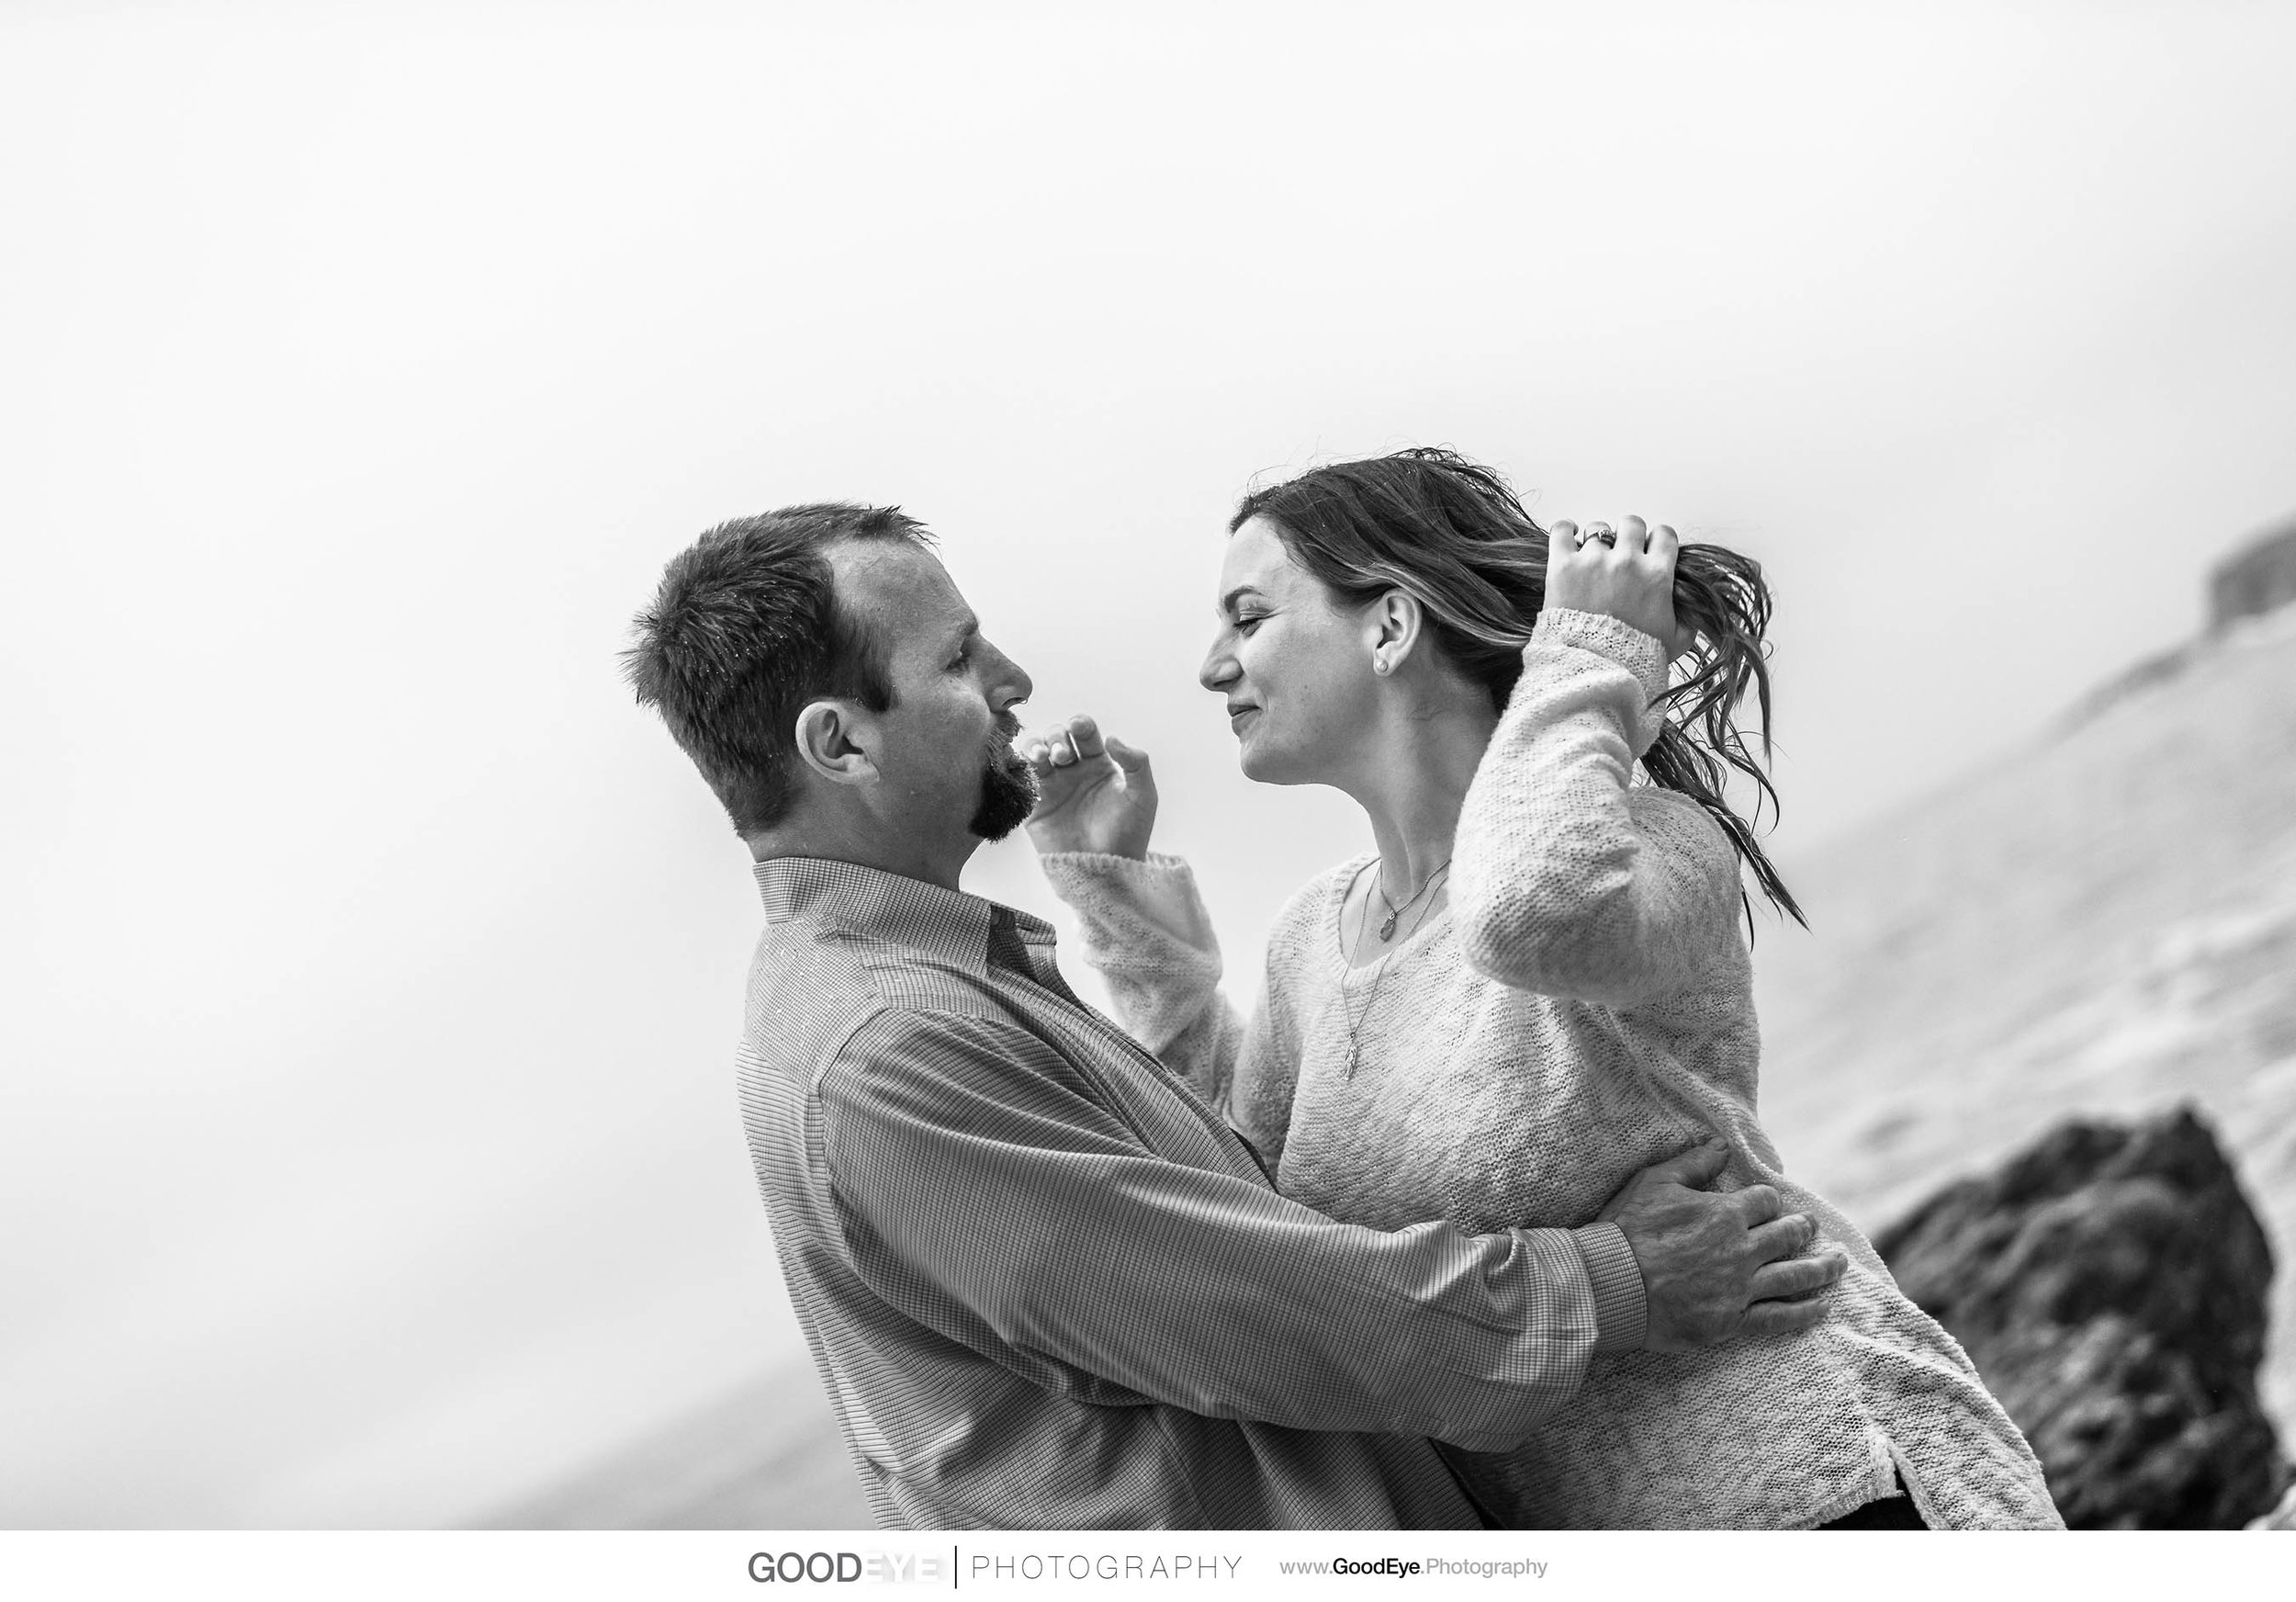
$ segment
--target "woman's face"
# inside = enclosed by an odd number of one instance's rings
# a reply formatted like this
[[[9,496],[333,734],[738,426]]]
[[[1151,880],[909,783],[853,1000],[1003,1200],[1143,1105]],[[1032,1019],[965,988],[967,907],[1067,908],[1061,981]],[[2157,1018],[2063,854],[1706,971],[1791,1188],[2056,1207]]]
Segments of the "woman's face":
[[[1374,723],[1371,651],[1378,632],[1366,609],[1339,606],[1322,583],[1294,562],[1271,524],[1255,517],[1244,524],[1230,539],[1219,582],[1220,629],[1199,671],[1199,683],[1225,698],[1244,775],[1259,783],[1335,783]]]

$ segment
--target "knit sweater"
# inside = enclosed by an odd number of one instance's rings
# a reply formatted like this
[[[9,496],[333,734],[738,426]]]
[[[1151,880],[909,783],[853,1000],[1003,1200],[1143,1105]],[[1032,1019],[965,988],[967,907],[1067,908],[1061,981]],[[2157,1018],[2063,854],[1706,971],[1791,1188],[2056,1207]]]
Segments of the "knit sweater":
[[[1178,858],[1047,854],[1051,886],[1079,915],[1085,959],[1103,972],[1126,1027],[1226,1113],[1273,1166],[1282,1192],[1342,1221],[1390,1229],[1438,1216],[1469,1230],[1585,1224],[1632,1175],[1715,1132],[1731,1147],[1720,1189],[1767,1183],[1851,1259],[1817,1328],[1684,1353],[1597,1353],[1576,1399],[1513,1451],[1446,1451],[1488,1507],[1520,1528],[1814,1528],[1905,1484],[1932,1528],[2062,1528],[2034,1456],[1952,1337],[1905,1298],[1865,1237],[1840,1212],[1788,1177],[1755,1114],[1759,1046],[1735,853],[1716,822],[1689,797],[1636,781],[1636,762],[1659,734],[1667,667],[1658,642],[1610,618],[1549,608],[1525,649],[1525,671],[1468,793],[1458,824],[1446,908],[1377,964],[1350,968],[1340,931],[1340,908],[1367,855],[1326,872],[1290,900],[1269,936],[1263,995],[1247,1023],[1221,997],[1219,952],[1188,868]]]

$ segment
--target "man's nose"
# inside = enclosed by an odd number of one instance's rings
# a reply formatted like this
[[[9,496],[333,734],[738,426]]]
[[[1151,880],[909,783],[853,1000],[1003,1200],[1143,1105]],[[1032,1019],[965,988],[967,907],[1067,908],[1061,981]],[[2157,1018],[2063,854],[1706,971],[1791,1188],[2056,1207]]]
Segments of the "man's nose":
[[[992,645],[986,648],[995,654],[998,671],[993,678],[999,694],[1008,693],[1000,705],[1010,705],[1029,700],[1033,694],[1033,683],[1030,675],[1015,661]]]

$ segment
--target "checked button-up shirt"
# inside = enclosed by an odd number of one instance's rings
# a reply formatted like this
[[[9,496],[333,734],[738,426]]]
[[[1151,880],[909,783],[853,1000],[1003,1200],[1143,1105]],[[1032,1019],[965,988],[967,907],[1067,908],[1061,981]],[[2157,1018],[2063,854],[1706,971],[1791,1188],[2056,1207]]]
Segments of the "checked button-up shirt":
[[[1511,1446],[1571,1395],[1596,1348],[1639,1345],[1644,1324],[1640,1276],[1615,1225],[1469,1235],[1437,1221],[1390,1233],[1341,1224],[1282,1198],[1225,1121],[1138,1044],[1074,997],[1057,971],[1051,926],[988,901],[849,863],[782,858],[756,865],[768,921],[752,966],[738,1077],[748,1137],[790,1292],[876,1517],[888,1528],[1471,1528],[1478,1514],[1425,1437],[1481,1450]]]

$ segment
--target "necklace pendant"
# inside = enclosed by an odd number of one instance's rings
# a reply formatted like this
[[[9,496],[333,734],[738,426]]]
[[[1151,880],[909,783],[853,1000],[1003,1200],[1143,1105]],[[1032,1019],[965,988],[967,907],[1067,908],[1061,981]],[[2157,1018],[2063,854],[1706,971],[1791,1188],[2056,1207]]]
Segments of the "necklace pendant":
[[[1391,939],[1396,929],[1399,914],[1391,913],[1379,927],[1379,937],[1383,942]]]

